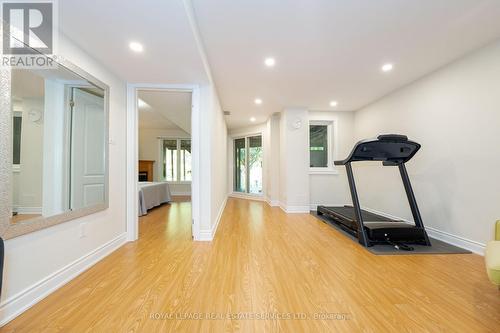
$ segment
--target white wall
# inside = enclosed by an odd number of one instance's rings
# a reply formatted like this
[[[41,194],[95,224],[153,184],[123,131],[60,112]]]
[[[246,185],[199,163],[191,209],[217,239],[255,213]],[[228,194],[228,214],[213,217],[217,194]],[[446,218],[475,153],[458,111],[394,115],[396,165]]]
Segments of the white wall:
[[[309,165],[309,152],[308,141],[310,121],[327,121],[333,123],[332,129],[333,159],[341,159],[348,155],[353,146],[354,136],[354,115],[350,112],[318,111],[309,111],[305,109],[287,109],[279,114],[272,115],[265,125],[230,131],[232,137],[261,130],[264,134],[264,147],[266,199],[272,206],[279,204],[286,212],[306,212],[320,204],[327,205],[341,205],[350,203],[350,194],[344,168],[337,168],[332,172],[319,174],[310,172]],[[300,128],[296,129],[292,126],[298,119],[302,122]],[[232,146],[228,153],[232,155]]]
[[[161,169],[162,167],[160,153],[160,141],[159,137],[178,138],[190,138],[190,134],[180,129],[153,129],[139,128],[139,160],[155,160],[154,169],[154,181],[160,181],[161,177]],[[170,183],[170,189],[173,195],[191,195],[191,184],[186,184]]]
[[[422,150],[407,164],[425,226],[482,244],[493,238],[493,222],[500,218],[500,68],[500,40],[400,90],[357,112],[355,116],[355,135],[358,139],[372,137],[382,133],[401,133],[422,144]],[[370,165],[356,168],[355,172],[358,178],[360,199],[363,205],[409,219],[411,216],[397,169]]]
[[[211,193],[211,223],[212,229],[216,228],[225,207],[227,196],[227,153],[227,128],[223,112],[220,105],[218,97],[214,88],[213,95],[213,109],[211,125],[211,136],[212,140],[211,145],[211,178],[212,182]]]
[[[113,247],[125,242],[126,182],[126,138],[125,134],[126,124],[126,84],[107,70],[83,51],[61,36],[59,47],[60,54],[67,59],[110,86],[110,125],[109,132],[111,142],[109,152],[110,173],[109,182],[110,190],[109,209],[105,211],[6,241],[4,283],[1,297],[2,303],[0,307],[0,324],[11,318],[34,300],[34,295],[41,297],[37,292],[49,292],[50,277],[78,260],[84,260],[87,255],[107,244]],[[81,223],[85,223],[86,237],[79,238],[80,227]],[[42,285],[37,287],[37,283],[43,283]]]
[[[322,174],[309,174],[309,169],[301,168],[300,177],[295,167],[298,160],[307,164],[306,158],[308,153],[307,140],[301,142],[305,149],[301,152],[297,146],[288,146],[288,154],[284,153],[287,148],[286,141],[293,140],[289,137],[297,133],[304,139],[304,134],[308,134],[308,121],[331,121],[335,123],[334,130],[334,159],[342,158],[348,155],[353,145],[354,117],[353,113],[347,112],[317,111],[309,111],[303,114],[303,128],[299,131],[284,127],[284,137],[280,139],[280,113],[273,114],[266,123],[230,130],[228,141],[228,192],[233,193],[233,180],[234,164],[233,140],[238,137],[256,134],[262,134],[264,152],[263,156],[264,172],[263,180],[264,188],[263,192],[265,200],[272,205],[279,205],[280,199],[280,179],[282,177],[281,202],[286,204],[288,195],[296,196],[308,192],[299,187],[294,193],[288,193],[285,174],[295,172],[297,179],[309,178],[309,202],[303,201],[303,206],[309,205],[314,206],[320,204],[345,204],[350,202],[350,196],[344,168],[337,169],[338,173]],[[282,164],[280,172],[280,144],[283,144],[283,161],[290,159],[295,160],[289,165]],[[289,122],[297,119],[288,115]],[[291,168],[295,171],[287,171]],[[283,207],[288,205],[283,203]]]
[[[264,152],[265,164],[264,162],[266,180],[265,183],[266,195],[266,199],[271,206],[279,206],[279,201],[280,155],[280,114],[275,112],[268,120],[266,124],[265,148]]]
[[[279,160],[278,158],[279,165],[278,172],[279,176],[278,183],[279,186],[278,191],[278,203],[280,207],[283,207],[287,199],[287,190],[286,186],[287,182],[286,156],[288,151],[288,147],[285,143],[286,137],[286,132],[287,126],[285,117],[283,113],[280,113],[279,134]],[[273,137],[271,140],[275,140]]]
[[[279,182],[280,190],[280,206],[287,212],[308,212],[310,204],[309,199],[309,179],[308,175],[309,169],[308,142],[309,130],[308,121],[309,115],[307,109],[286,109],[281,113],[280,124],[280,178]],[[300,122],[300,128],[293,128],[299,122]]]
[[[334,167],[334,172],[328,173],[313,173],[309,174],[310,198],[311,209],[316,209],[316,205],[341,205],[350,204],[351,201],[345,167]],[[327,121],[333,123],[332,134],[333,154],[333,160],[340,160],[346,158],[352,149],[354,142],[354,114],[350,112],[320,111],[309,111],[309,121]]]
[[[35,214],[41,214],[42,210],[42,182],[43,160],[43,137],[44,139],[43,122],[44,102],[43,98],[24,98],[21,103],[17,104],[15,110],[22,112],[21,145],[21,166],[19,170],[13,173],[13,202],[14,210],[23,213],[29,213],[30,211]],[[32,122],[29,118],[28,113],[34,109],[42,112],[42,120],[39,122]]]
[[[215,235],[223,210],[225,206],[228,193],[227,190],[227,128],[214,84],[206,85],[200,87],[200,131],[199,135],[202,139],[200,149],[200,209],[201,213],[200,220],[200,235],[198,240],[212,240]]]

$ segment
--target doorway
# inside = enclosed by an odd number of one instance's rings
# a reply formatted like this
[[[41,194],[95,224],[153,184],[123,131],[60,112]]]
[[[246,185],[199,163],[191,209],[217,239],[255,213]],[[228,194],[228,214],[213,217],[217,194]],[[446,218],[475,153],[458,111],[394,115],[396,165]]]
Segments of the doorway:
[[[262,135],[254,135],[256,136],[251,136],[234,139],[234,191],[240,193],[255,195],[262,195],[263,189],[263,167],[262,162],[263,158],[262,141]]]
[[[132,84],[128,86],[127,145],[127,204],[127,236],[129,241],[138,240],[139,216],[147,213],[151,209],[167,202],[191,200],[192,236],[193,240],[199,240],[199,170],[198,166],[199,156],[199,91],[197,86],[179,85],[140,85]],[[158,198],[158,203],[145,197],[151,186],[155,187],[154,191]]]

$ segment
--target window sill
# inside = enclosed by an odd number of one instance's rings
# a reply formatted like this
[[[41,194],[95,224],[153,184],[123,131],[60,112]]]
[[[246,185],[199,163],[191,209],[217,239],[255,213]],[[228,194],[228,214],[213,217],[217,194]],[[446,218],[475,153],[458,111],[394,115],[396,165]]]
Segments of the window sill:
[[[191,181],[166,181],[168,184],[173,185],[191,185]]]
[[[336,169],[332,168],[318,168],[316,169],[310,169],[309,171],[309,175],[338,175],[339,173],[340,172]]]
[[[20,173],[21,169],[21,165],[19,164],[14,164],[12,167],[13,172],[16,173]]]

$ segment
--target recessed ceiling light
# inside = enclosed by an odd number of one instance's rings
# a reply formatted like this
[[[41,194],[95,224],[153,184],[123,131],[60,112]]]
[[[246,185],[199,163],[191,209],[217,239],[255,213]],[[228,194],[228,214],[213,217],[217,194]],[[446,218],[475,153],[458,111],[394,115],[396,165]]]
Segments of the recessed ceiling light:
[[[383,72],[388,72],[392,70],[393,70],[394,67],[393,64],[389,63],[385,64],[384,64],[381,69],[382,69]]]
[[[338,106],[338,102],[336,101],[331,101],[330,104],[331,107],[334,107]]]
[[[261,100],[263,99],[257,98],[254,100],[255,104],[260,105],[264,102]]]
[[[129,48],[133,51],[139,53],[143,52],[144,49],[142,44],[141,44],[137,42],[130,42],[129,44]]]
[[[274,58],[270,57],[268,58],[266,58],[264,62],[267,67],[274,67],[276,62]]]
[[[250,120],[251,122],[255,122],[256,120],[256,118],[255,117],[251,117]]]

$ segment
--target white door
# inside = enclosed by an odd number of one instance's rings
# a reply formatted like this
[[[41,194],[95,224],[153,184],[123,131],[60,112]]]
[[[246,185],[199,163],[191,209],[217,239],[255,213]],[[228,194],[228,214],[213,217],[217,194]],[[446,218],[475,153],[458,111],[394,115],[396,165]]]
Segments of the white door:
[[[105,202],[105,148],[104,144],[105,132],[104,105],[104,98],[90,93],[78,88],[73,88],[73,98],[71,134],[71,173],[70,196],[70,206],[72,210]]]

